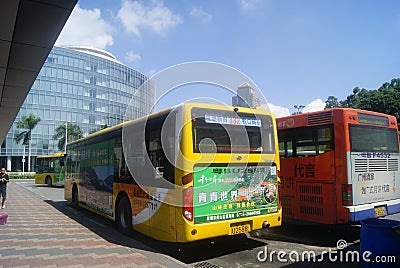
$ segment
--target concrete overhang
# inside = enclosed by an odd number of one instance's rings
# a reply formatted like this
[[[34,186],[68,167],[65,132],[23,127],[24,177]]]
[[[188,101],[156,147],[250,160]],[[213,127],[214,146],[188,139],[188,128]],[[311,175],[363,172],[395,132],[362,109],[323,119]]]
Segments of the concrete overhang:
[[[14,121],[17,115],[19,110],[53,46],[78,0],[1,0],[0,3],[0,144],[2,143]]]

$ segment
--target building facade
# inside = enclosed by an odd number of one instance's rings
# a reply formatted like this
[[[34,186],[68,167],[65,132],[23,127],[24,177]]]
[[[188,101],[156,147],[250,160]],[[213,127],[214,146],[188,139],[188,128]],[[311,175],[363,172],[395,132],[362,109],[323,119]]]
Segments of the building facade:
[[[52,139],[56,128],[66,123],[77,124],[83,131],[84,136],[100,129],[121,123],[125,119],[125,112],[129,106],[129,120],[147,115],[152,109],[154,102],[154,91],[149,87],[142,86],[148,77],[120,63],[112,54],[102,50],[84,47],[54,47],[48,57],[36,79],[2,145],[0,153],[0,164],[11,171],[28,170],[26,158],[28,153],[28,145],[17,144],[14,139],[23,129],[16,129],[16,122],[20,121],[22,116],[32,114],[42,119],[32,131],[31,160],[31,170],[33,170],[35,157],[39,155],[51,155],[59,151],[58,146],[58,140]]]
[[[260,100],[256,95],[254,89],[246,82],[244,83],[238,87],[237,92],[237,96],[233,96],[232,99],[232,106],[236,106],[249,108],[256,107],[260,105]]]

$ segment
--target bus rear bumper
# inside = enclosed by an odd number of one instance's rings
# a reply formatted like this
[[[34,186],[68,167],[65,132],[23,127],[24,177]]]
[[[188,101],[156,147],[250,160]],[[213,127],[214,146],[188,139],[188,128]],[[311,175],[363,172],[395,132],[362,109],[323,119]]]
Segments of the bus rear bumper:
[[[394,199],[396,200],[391,200],[387,201],[372,203],[373,204],[368,204],[353,206],[348,206],[347,208],[349,209],[350,215],[350,221],[354,222],[359,221],[370,218],[375,218],[379,217],[376,214],[375,208],[381,207],[385,207],[386,215],[390,215],[398,213],[400,213],[400,199]]]
[[[282,217],[281,210],[277,213],[273,213],[266,215],[249,218],[245,218],[227,221],[223,221],[215,222],[207,224],[203,224],[187,225],[185,229],[182,228],[178,233],[176,242],[188,242],[206,239],[223,236],[232,235],[230,232],[232,225],[240,224],[242,223],[249,224],[251,227],[249,231],[253,231],[263,229],[281,226],[282,222]]]

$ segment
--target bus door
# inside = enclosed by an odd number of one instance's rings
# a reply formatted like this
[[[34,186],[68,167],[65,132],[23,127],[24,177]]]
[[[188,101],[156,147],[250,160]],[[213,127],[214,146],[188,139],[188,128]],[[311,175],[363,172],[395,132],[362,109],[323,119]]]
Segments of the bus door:
[[[64,183],[65,170],[64,165],[64,157],[54,158],[54,182],[52,182],[56,185],[63,185]]]
[[[174,166],[175,152],[175,144],[178,138],[175,135],[175,112],[170,112],[159,118],[152,118],[148,120],[146,128],[146,149],[152,168],[146,172],[149,189],[147,193],[149,198],[146,209],[148,210],[151,228],[151,234],[158,237],[162,237],[165,240],[174,240],[176,236],[175,223],[175,210],[174,203],[170,203],[173,198],[173,190],[175,186],[175,170]]]
[[[335,170],[334,151],[330,151],[319,155],[294,159],[293,169],[293,173],[296,189],[296,205],[297,219],[328,224],[336,223],[336,201]]]
[[[281,190],[281,200],[283,208],[283,215],[290,218],[301,220],[324,223],[336,223],[335,170],[335,152],[333,149],[333,137],[332,128],[329,124],[328,126],[320,126],[291,129],[281,132],[280,137],[281,163],[281,180],[283,184]]]
[[[335,164],[335,156],[333,136],[333,128],[331,124],[324,126],[316,126],[307,128],[303,130],[305,134],[304,138],[299,137],[294,145],[296,153],[294,168],[294,176],[297,183],[296,186],[298,210],[298,219],[304,219],[310,221],[324,223],[336,223],[336,197]]]

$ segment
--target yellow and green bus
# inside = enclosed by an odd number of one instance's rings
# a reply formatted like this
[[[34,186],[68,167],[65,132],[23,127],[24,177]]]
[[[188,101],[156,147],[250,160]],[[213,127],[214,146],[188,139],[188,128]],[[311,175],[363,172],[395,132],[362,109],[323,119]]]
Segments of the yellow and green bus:
[[[178,106],[138,119],[105,129],[68,144],[67,151],[65,190],[65,198],[74,204],[86,208],[115,221],[119,229],[125,234],[135,230],[158,240],[174,242],[186,242],[227,235],[234,235],[259,229],[281,225],[281,206],[279,200],[278,187],[279,155],[275,120],[273,115],[261,108],[248,108],[199,103],[184,103]]]
[[[54,155],[48,156],[39,156],[36,158],[35,175],[35,184],[45,184],[49,186],[64,186],[65,164],[65,159],[66,153],[55,153]]]

